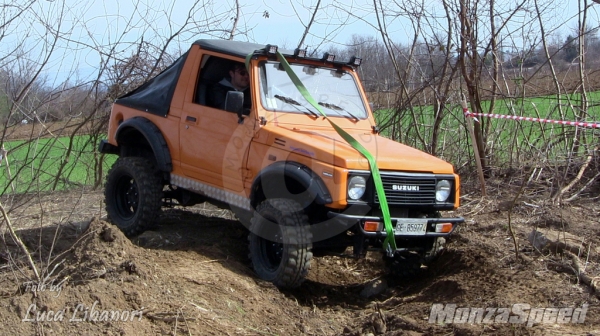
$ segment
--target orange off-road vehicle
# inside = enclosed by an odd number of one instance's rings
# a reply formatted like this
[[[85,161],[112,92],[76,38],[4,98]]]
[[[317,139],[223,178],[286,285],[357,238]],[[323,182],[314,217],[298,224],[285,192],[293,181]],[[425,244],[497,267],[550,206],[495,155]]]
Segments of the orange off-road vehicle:
[[[176,204],[187,206],[206,201],[233,210],[249,231],[249,246],[252,265],[257,275],[281,287],[298,287],[306,277],[314,251],[336,251],[340,253],[353,246],[353,256],[364,256],[367,250],[380,249],[394,272],[408,273],[417,269],[440,252],[446,237],[464,220],[460,217],[442,218],[439,211],[456,209],[459,204],[459,180],[451,164],[420,151],[380,136],[375,121],[356,72],[361,60],[355,57],[342,62],[327,54],[322,58],[307,57],[305,50],[281,51],[274,46],[222,40],[199,40],[171,66],[151,80],[115,101],[111,112],[107,139],[100,143],[100,152],[119,156],[106,177],[105,198],[108,219],[130,237],[156,225],[161,207]],[[233,90],[226,92],[225,104],[219,108],[210,106],[212,87],[231,74],[232,64],[245,64],[249,77],[249,88],[244,92]],[[372,164],[341,135],[344,131],[369,152],[377,163]]]

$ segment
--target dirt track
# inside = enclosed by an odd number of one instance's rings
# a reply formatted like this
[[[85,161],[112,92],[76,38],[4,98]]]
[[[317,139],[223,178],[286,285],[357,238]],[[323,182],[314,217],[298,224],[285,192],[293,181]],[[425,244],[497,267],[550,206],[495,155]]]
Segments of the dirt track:
[[[308,281],[295,291],[280,290],[254,276],[247,258],[247,232],[228,211],[205,205],[184,209],[180,208],[164,209],[159,229],[144,234],[130,241],[111,225],[99,220],[89,221],[93,217],[104,218],[101,192],[45,194],[41,200],[28,202],[11,213],[12,221],[20,228],[19,235],[32,251],[47,255],[57,224],[61,222],[54,257],[77,241],[74,248],[57,258],[64,261],[52,276],[55,284],[68,277],[59,292],[47,289],[34,295],[25,284],[22,275],[9,267],[7,249],[0,249],[0,334],[97,334],[120,335],[175,334],[196,335],[378,335],[460,334],[465,335],[539,335],[600,334],[600,314],[598,297],[585,285],[579,284],[568,260],[550,253],[539,255],[524,238],[534,227],[562,229],[592,242],[586,272],[592,276],[600,275],[598,244],[600,206],[594,200],[563,207],[550,206],[531,200],[517,202],[511,216],[525,261],[516,262],[513,244],[508,233],[508,198],[482,200],[467,192],[459,214],[468,220],[449,241],[441,257],[415,279],[395,279],[386,274],[377,254],[370,254],[362,260],[329,256],[314,259]],[[433,303],[455,304],[459,307],[510,307],[519,302],[533,307],[579,307],[589,304],[584,324],[510,324],[428,323]],[[91,318],[106,310],[141,314],[132,321],[111,321],[89,322]],[[50,313],[63,311],[63,321],[49,322],[22,321],[37,318],[31,311],[32,303],[45,321]],[[17,247],[5,234],[7,248],[14,253]],[[365,297],[366,288],[380,288],[372,297]],[[23,258],[17,260],[26,269]],[[89,312],[87,320],[82,313]]]

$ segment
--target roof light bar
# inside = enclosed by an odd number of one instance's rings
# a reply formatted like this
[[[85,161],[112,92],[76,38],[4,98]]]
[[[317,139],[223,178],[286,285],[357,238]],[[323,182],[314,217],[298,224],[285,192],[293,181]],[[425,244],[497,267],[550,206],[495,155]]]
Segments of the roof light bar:
[[[362,62],[362,58],[354,56],[352,56],[349,61],[348,64],[354,66],[360,66]]]
[[[268,44],[265,49],[268,54],[276,54],[278,49],[279,48],[275,45],[272,45]]]
[[[300,58],[305,58],[307,54],[307,50],[305,49],[296,48],[294,51],[294,56]]]
[[[322,59],[324,61],[330,62],[334,62],[335,58],[335,56],[334,54],[330,54],[326,52],[323,56]]]

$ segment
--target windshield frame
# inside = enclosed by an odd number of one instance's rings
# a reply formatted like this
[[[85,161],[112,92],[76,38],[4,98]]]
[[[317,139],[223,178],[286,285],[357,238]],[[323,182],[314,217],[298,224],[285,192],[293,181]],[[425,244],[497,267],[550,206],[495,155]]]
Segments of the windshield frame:
[[[367,103],[362,93],[360,84],[352,72],[340,67],[334,67],[309,63],[293,63],[289,64],[327,116],[328,117],[346,118],[356,122],[370,118]],[[260,102],[265,111],[298,114],[305,114],[317,119],[322,116],[301,94],[278,61],[268,60],[261,60],[258,65],[258,77]]]

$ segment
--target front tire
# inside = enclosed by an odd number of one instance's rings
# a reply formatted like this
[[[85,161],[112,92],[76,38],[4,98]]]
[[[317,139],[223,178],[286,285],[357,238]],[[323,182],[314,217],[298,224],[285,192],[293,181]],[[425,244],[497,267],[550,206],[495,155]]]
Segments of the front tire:
[[[254,270],[260,278],[271,282],[278,287],[293,288],[300,286],[307,276],[312,258],[312,235],[310,231],[308,218],[301,207],[297,202],[287,199],[267,199],[258,206],[251,221],[249,240],[250,256]]]
[[[140,157],[119,157],[108,173],[105,186],[105,201],[108,220],[116,225],[128,237],[135,236],[156,225],[162,204],[162,193],[163,185],[159,172],[150,160]]]
[[[443,251],[445,247],[446,240],[442,237],[436,237],[438,238],[434,238],[431,248],[425,252],[424,261],[425,265],[437,259],[439,256]]]

